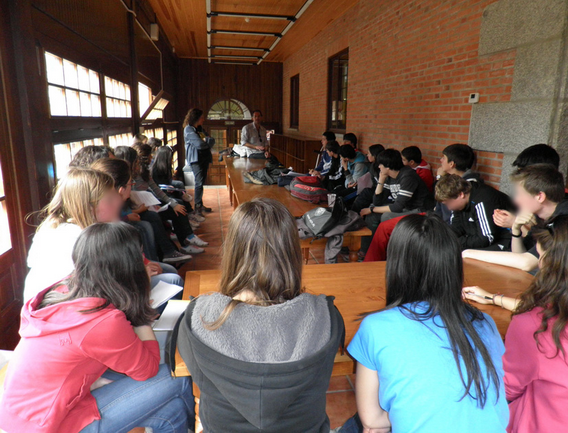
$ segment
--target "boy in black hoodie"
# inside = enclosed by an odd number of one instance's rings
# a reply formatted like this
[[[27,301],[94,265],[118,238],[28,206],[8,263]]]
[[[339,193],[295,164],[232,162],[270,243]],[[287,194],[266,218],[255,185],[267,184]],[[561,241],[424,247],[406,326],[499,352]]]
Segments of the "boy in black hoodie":
[[[444,204],[452,213],[450,220],[451,227],[458,237],[462,250],[469,248],[494,250],[498,251],[509,250],[511,242],[511,234],[509,230],[497,226],[493,220],[492,216],[495,209],[502,209],[511,210],[513,206],[508,196],[485,184],[471,183],[454,173],[453,175],[445,175],[437,182],[435,190],[436,200]]]

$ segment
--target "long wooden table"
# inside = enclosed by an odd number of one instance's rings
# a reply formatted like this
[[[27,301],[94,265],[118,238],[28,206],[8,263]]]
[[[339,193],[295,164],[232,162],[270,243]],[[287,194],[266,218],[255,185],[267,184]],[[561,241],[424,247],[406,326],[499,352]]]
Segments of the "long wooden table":
[[[236,158],[226,158],[226,183],[229,193],[230,200],[234,208],[243,203],[258,197],[271,198],[284,204],[294,217],[300,217],[309,211],[319,206],[318,205],[293,197],[287,189],[273,185],[258,185],[244,182],[243,173],[258,170],[265,167],[266,160],[262,159]],[[350,248],[350,261],[355,262],[358,258],[357,254],[361,246],[361,237],[366,236],[371,236],[372,232],[366,227],[362,229],[345,233],[343,245]],[[302,247],[305,263],[309,261],[309,247],[316,245],[325,245],[326,239],[324,238],[312,243],[310,239],[302,240]]]
[[[386,262],[370,262],[311,266],[305,266],[303,270],[303,284],[307,292],[315,294],[324,294],[335,297],[335,304],[344,318],[346,333],[346,346],[350,342],[359,327],[361,314],[384,308],[386,303],[385,274]],[[528,288],[533,278],[530,274],[519,270],[469,259],[464,259],[465,286],[479,286],[492,293],[502,293],[507,296],[516,297]],[[183,299],[217,291],[220,279],[220,270],[186,272]],[[504,337],[511,319],[511,312],[492,305],[473,304],[493,318],[502,337]],[[332,375],[344,375],[353,372],[354,364],[348,356],[338,354]],[[182,360],[178,357],[177,369],[181,376],[187,371]]]

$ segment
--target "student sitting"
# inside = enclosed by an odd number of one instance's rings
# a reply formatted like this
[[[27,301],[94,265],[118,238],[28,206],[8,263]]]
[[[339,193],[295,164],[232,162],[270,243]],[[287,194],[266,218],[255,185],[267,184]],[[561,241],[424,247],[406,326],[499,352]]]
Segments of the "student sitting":
[[[50,203],[42,212],[44,218],[35,235],[27,259],[27,264],[30,269],[25,281],[24,294],[24,301],[31,299],[47,286],[52,285],[69,276],[73,270],[73,264],[71,254],[76,241],[82,230],[96,222],[107,222],[118,221],[122,200],[114,188],[114,181],[109,175],[91,169],[74,167],[70,169],[66,176],[60,180]]]
[[[110,147],[104,146],[89,145],[79,149],[69,164],[69,167],[81,167],[88,168],[92,163],[101,158],[114,158],[114,151]]]
[[[137,144],[147,144],[148,142],[148,137],[145,135],[140,133],[132,135],[131,144],[129,145],[133,146]]]
[[[357,362],[356,389],[357,409],[365,431],[392,428],[392,432],[503,432],[508,422],[508,411],[502,379],[503,371],[501,358],[504,352],[503,342],[492,318],[462,300],[463,268],[458,239],[448,226],[436,215],[409,215],[397,225],[389,245],[389,259],[386,270],[386,309],[365,318],[348,348],[349,353]]]
[[[475,162],[475,154],[473,150],[470,146],[463,144],[453,144],[444,148],[440,162],[440,166],[437,171],[437,175],[436,179],[438,180],[445,174],[456,174],[470,182],[484,183],[480,174],[471,170]],[[445,222],[449,222],[452,213],[442,204],[438,203],[436,206],[436,212],[441,215]]]
[[[158,250],[158,258],[162,257],[161,261],[168,263],[177,263],[186,262],[192,259],[191,255],[180,252],[171,240],[166,232],[162,219],[158,213],[149,210],[144,204],[132,209],[132,213],[136,213],[142,221],[147,222],[152,226],[152,230],[154,234],[155,244]],[[117,146],[115,150],[116,157],[125,160],[129,165],[131,169],[131,173],[132,177],[139,176],[140,170],[138,155],[136,151],[132,147],[124,146]],[[139,220],[134,217],[129,217],[129,220],[134,221]],[[130,215],[132,214],[126,210],[125,214]],[[130,199],[127,203],[131,204]]]
[[[352,146],[348,145],[344,145],[340,147],[341,164],[345,178],[345,188],[352,188],[356,186],[358,179],[369,171],[369,166],[366,162],[365,156],[360,152],[356,152]]]
[[[187,211],[185,207],[174,199],[167,196],[158,186],[154,181],[150,172],[150,166],[152,158],[151,149],[148,145],[142,144],[137,144],[131,147],[138,152],[140,171],[137,175],[133,175],[134,183],[133,189],[139,191],[145,191],[150,190],[158,200],[169,205],[168,208],[160,213],[162,219],[172,221],[175,233],[182,247],[183,252],[190,254],[197,254],[205,252],[202,247],[209,245],[195,234],[194,234],[187,217]]]
[[[536,246],[527,251],[522,238],[521,228],[526,225],[531,226],[546,224],[550,218],[568,214],[568,200],[564,200],[564,179],[562,174],[549,164],[536,164],[524,168],[510,176],[515,185],[515,194],[514,201],[519,210],[511,230],[512,238],[511,252],[497,252],[472,250],[468,249],[463,252],[463,258],[470,258],[517,268],[529,272],[534,270],[538,267],[539,254]]]
[[[429,192],[433,192],[434,179],[430,165],[422,158],[422,154],[420,149],[416,146],[410,146],[403,149],[401,153],[402,156],[403,164],[410,167],[415,170],[422,179],[428,188]]]
[[[487,249],[501,251],[510,249],[511,241],[511,235],[508,230],[496,226],[492,218],[495,209],[512,209],[512,204],[508,196],[485,184],[471,183],[457,175],[445,175],[436,183],[436,200],[444,204],[452,213],[450,226],[458,238],[462,249],[472,248],[481,249]]]
[[[367,154],[367,159],[369,163],[369,172],[368,176],[370,176],[372,186],[368,188],[364,188],[357,196],[351,210],[358,213],[363,209],[368,207],[372,204],[376,187],[380,177],[380,171],[377,160],[379,154],[385,150],[384,146],[380,144],[376,144],[369,147]]]
[[[336,136],[333,132],[329,131],[325,131],[322,135],[321,143],[322,143],[321,159],[319,163],[315,169],[308,170],[310,175],[322,178],[327,174],[331,166],[332,159],[327,151],[327,145],[328,143],[336,140]]]
[[[335,190],[335,188],[343,188],[345,182],[345,178],[341,164],[340,147],[336,140],[334,140],[327,143],[325,153],[330,157],[330,164],[326,174],[323,175],[322,182],[323,186],[331,192]]]
[[[135,427],[151,427],[154,432],[187,432],[188,422],[195,418],[191,381],[187,378],[173,379],[166,364],[159,368],[160,355],[157,341],[150,325],[156,313],[149,305],[149,281],[143,261],[137,230],[124,223],[90,225],[78,238],[72,253],[75,270],[69,279],[47,288],[26,303],[22,311],[21,339],[9,364],[5,382],[5,389],[0,408],[0,427],[11,432],[44,433],[75,432],[125,432]],[[108,368],[127,376],[112,375],[114,380],[102,376]]]
[[[555,149],[546,144],[536,144],[525,149],[519,154],[512,164],[512,166],[521,169],[534,164],[552,164],[557,170],[559,169],[560,159],[559,155]],[[495,223],[500,227],[511,229],[517,215],[513,212],[510,212],[506,210],[497,209],[493,216]],[[530,239],[530,237],[526,237],[528,230],[523,230],[523,236],[527,241],[525,244],[529,250],[534,244]]]
[[[105,158],[97,160],[90,168],[106,173],[113,178],[115,188],[122,199],[124,203],[129,199],[132,185],[130,173],[130,168],[127,162],[121,159],[114,159]],[[151,278],[151,288],[155,287],[160,281],[183,287],[183,280],[178,274],[176,269],[171,265],[150,260],[145,257],[145,263],[148,273]],[[145,221],[133,221],[129,223],[136,228],[143,226],[143,230],[138,230],[142,240],[144,236],[151,236],[153,241],[152,226]]]
[[[170,191],[167,189],[164,191],[168,197],[175,199],[185,207],[193,229],[198,228],[200,223],[205,221],[205,217],[202,216],[192,208],[191,203],[192,197],[186,193],[183,182],[173,180],[172,167],[172,161],[173,155],[172,150],[169,146],[159,147],[152,159],[151,170],[151,176],[154,181],[159,184],[161,188],[167,187],[171,187]]]
[[[558,432],[565,431],[568,424],[568,414],[566,410],[568,402],[568,367],[566,363],[565,354],[568,347],[566,340],[566,326],[568,314],[567,298],[568,264],[567,256],[568,248],[568,218],[560,216],[535,236],[541,254],[540,269],[528,290],[522,294],[507,332],[505,342],[506,349],[503,361],[505,372],[505,389],[510,411],[510,419],[507,432]],[[543,243],[550,242],[550,246],[543,255]]]
[[[148,138],[147,144],[151,147],[154,153],[161,147],[163,146],[163,141],[160,139],[155,137],[152,137]]]
[[[358,152],[357,145],[358,141],[357,136],[353,133],[347,133],[343,135],[343,145],[349,145]]]
[[[367,208],[361,210],[360,215],[365,218],[366,225],[374,234],[380,223],[401,216],[434,209],[434,199],[425,184],[415,171],[409,167],[403,165],[400,152],[394,149],[387,149],[377,156],[377,163],[380,170],[380,174],[372,204]],[[372,236],[362,237],[361,255],[365,254],[372,240]]]
[[[199,415],[205,432],[281,432],[328,433],[330,424],[326,412],[326,393],[343,329],[343,321],[331,298],[302,293],[302,254],[295,220],[283,204],[270,199],[260,198],[241,204],[231,217],[223,253],[220,292],[198,297],[189,307],[181,325],[177,342],[179,350],[201,392]]]

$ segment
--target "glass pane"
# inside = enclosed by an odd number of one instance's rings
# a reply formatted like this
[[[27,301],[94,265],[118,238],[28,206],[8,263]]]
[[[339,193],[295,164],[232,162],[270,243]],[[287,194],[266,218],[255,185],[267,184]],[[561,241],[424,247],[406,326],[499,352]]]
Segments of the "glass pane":
[[[67,108],[68,112],[68,116],[80,116],[81,112],[79,96],[79,92],[70,89],[66,89],[65,93],[66,93]]]
[[[1,167],[0,165],[0,198],[4,197],[5,193],[3,183],[3,179]]]
[[[82,92],[80,92],[80,94],[81,116],[85,116],[89,117],[92,116],[92,109],[90,95],[86,93]]]
[[[107,117],[115,117],[114,112],[114,107],[113,100],[110,98],[106,98],[106,103]]]
[[[64,79],[62,59],[61,58],[47,52],[45,54],[46,63],[47,79],[49,83],[57,84],[63,86],[64,84]]]
[[[130,87],[127,85],[126,84],[125,99],[129,101],[131,100],[131,98]]]
[[[66,102],[65,93],[64,89],[50,85],[48,88],[48,92],[50,105],[50,109],[51,115],[56,116],[67,116],[67,107]]]
[[[121,83],[119,83],[119,88],[118,86],[119,92],[119,99],[125,100],[126,99],[126,95],[125,84]]]
[[[100,96],[95,95],[91,95],[92,115],[94,117],[101,117],[102,113],[101,112],[101,105]]]
[[[131,104],[130,102],[126,102],[126,113],[125,117],[132,117],[131,108]]]
[[[113,92],[113,97],[117,98],[120,94],[120,85],[118,81],[114,80],[112,80]]]
[[[65,87],[78,88],[78,83],[77,68],[75,64],[66,60],[63,60],[64,69],[65,83]]]
[[[112,97],[113,95],[113,87],[112,80],[108,77],[105,76],[105,92],[108,97]]]
[[[90,84],[90,88],[92,93],[100,94],[100,86],[99,75],[96,71],[89,70]]]
[[[77,67],[78,73],[78,77],[79,89],[85,91],[90,91],[90,78],[88,69],[84,67],[80,66]]]
[[[0,254],[2,254],[9,250],[12,246],[11,241],[10,230],[8,218],[8,214],[6,205],[6,201],[0,201]]]
[[[71,155],[70,146],[67,144],[55,144],[54,147],[54,155],[56,170],[56,177],[59,179],[65,175],[68,170],[68,166],[72,158]]]

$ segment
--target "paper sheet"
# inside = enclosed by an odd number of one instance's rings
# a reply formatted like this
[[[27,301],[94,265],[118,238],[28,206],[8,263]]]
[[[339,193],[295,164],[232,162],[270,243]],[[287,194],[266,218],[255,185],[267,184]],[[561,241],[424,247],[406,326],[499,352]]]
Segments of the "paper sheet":
[[[161,280],[150,292],[151,306],[154,308],[158,308],[178,293],[183,290],[183,287],[167,283]]]
[[[172,331],[178,319],[185,310],[191,301],[187,300],[170,300],[158,320],[154,322],[152,326],[155,331]]]
[[[156,205],[161,205],[161,202],[151,193],[147,191],[131,191],[131,197],[132,201],[139,205],[143,204],[149,207]]]

